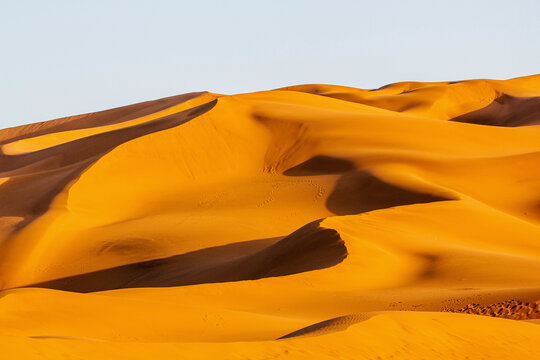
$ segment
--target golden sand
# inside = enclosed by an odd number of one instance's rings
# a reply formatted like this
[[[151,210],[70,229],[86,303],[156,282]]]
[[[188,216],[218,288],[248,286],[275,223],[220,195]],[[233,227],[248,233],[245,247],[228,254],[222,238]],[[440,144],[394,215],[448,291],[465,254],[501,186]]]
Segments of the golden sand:
[[[502,81],[484,80],[430,83],[406,82],[369,90],[329,85],[303,85],[240,95],[192,93],[104,111],[0,130],[0,341],[5,359],[248,359],[289,358],[295,359],[496,358],[534,359],[540,352],[540,330],[537,310],[540,293],[540,75]]]

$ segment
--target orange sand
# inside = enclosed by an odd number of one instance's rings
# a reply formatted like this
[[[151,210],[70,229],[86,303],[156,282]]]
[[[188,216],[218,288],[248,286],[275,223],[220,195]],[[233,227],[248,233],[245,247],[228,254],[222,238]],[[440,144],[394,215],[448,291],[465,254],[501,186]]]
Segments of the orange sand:
[[[329,85],[303,85],[261,92],[228,96],[208,93],[192,93],[105,111],[0,130],[0,343],[4,357],[11,359],[145,359],[292,358],[296,359],[497,358],[534,359],[540,352],[540,330],[534,306],[540,297],[540,74],[506,81],[484,80],[431,83],[406,82],[369,90]],[[528,305],[513,312],[511,298]],[[499,302],[506,310],[495,310]]]

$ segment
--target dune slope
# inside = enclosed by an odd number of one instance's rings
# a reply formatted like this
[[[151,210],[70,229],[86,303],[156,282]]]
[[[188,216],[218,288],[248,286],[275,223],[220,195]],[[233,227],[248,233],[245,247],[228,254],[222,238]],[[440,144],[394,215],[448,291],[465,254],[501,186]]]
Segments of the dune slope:
[[[0,344],[8,358],[148,359],[265,358],[323,359],[338,358],[534,358],[540,351],[540,205],[540,75],[506,80],[476,80],[432,83],[404,82],[369,90],[330,85],[302,85],[241,95],[191,93],[100,112],[0,130]]]

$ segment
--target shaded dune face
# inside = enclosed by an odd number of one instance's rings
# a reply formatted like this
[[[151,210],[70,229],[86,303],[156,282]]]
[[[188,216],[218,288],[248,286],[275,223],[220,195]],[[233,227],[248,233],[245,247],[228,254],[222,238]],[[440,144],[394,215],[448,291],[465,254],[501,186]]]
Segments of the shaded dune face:
[[[68,117],[6,129],[0,130],[0,145],[10,142],[26,138],[38,136],[50,133],[109,125],[127,121],[166,109],[171,106],[187,101],[205,93],[203,92],[193,92],[135,104],[107,110],[98,112]]]
[[[371,90],[332,85],[311,84],[237,95],[193,93],[0,131],[0,343],[4,357],[21,359],[60,358],[98,359],[285,358],[299,359],[414,358],[536,358],[540,350],[539,304],[540,294],[540,165],[540,75],[500,81],[485,79],[436,83],[402,82]]]
[[[317,155],[302,163],[284,171],[283,174],[289,176],[302,176],[319,175],[338,174],[355,170],[356,168],[355,164],[349,160],[323,155]]]
[[[32,285],[31,286],[78,292],[91,292],[125,288],[144,287],[164,287],[259,279],[266,277],[282,276],[331,267],[343,261],[347,255],[347,250],[338,233],[332,229],[320,228],[320,220],[308,224],[282,239],[262,239],[205,249],[171,257],[121,266],[114,268],[65,278]]]
[[[161,118],[138,125],[95,135],[34,152],[18,155],[0,155],[0,164],[1,174],[10,178],[0,189],[0,197],[5,200],[0,203],[0,216],[22,217],[26,219],[18,226],[25,226],[32,220],[46,211],[53,198],[88,167],[106,153],[122,143],[141,136],[180,125],[211,109],[215,105],[214,101],[208,104],[203,105],[172,115]]]
[[[448,200],[452,199],[409,190],[385,182],[365,171],[355,171],[342,175],[337,181],[334,190],[329,196],[326,203],[328,209],[337,215],[350,215],[398,206],[417,204]]]
[[[283,175],[294,176],[305,176],[337,174],[342,174],[336,182],[333,190],[327,199],[326,206],[331,212],[337,215],[350,215],[398,206],[456,199],[447,198],[410,190],[387,183],[366,171],[358,170],[353,162],[347,160],[324,155],[317,155],[296,166],[285,171]]]
[[[354,324],[368,319],[376,314],[361,314],[357,315],[348,315],[335,318],[327,320],[314,324],[308,326],[285,335],[278,338],[278,340],[297,337],[304,336],[315,336],[333,332],[346,330],[349,327]]]
[[[481,109],[450,119],[453,121],[474,124],[507,127],[527,126],[540,124],[540,97],[517,97],[504,94],[497,98],[489,105]]]

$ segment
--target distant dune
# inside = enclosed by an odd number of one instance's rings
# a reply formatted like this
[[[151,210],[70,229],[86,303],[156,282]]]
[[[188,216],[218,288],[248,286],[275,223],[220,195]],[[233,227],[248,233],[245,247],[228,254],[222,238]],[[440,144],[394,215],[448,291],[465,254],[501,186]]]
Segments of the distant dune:
[[[475,80],[433,83],[405,82],[370,90],[330,85],[302,85],[232,96],[203,92],[186,94],[108,110],[0,130],[0,339],[5,359],[273,359],[390,359],[539,358],[540,349],[540,74],[508,80]]]

